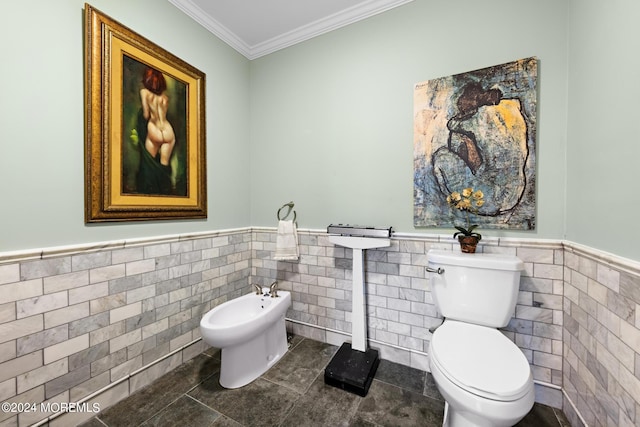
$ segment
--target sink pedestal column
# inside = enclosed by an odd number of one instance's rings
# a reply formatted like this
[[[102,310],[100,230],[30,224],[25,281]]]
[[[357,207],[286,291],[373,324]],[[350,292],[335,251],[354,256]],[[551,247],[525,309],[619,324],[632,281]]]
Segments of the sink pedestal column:
[[[329,235],[329,242],[353,249],[352,290],[352,342],[343,344],[325,370],[325,383],[357,394],[365,397],[372,381],[379,363],[378,351],[374,349],[367,349],[367,334],[366,307],[364,289],[364,269],[363,250],[390,246],[390,239],[364,237]]]

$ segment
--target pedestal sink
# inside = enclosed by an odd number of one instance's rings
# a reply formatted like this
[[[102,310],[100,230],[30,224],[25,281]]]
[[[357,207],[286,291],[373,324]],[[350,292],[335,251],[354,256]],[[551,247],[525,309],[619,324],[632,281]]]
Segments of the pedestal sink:
[[[329,241],[333,244],[353,249],[352,292],[352,342],[343,344],[325,370],[325,383],[344,389],[365,397],[379,364],[378,351],[374,349],[367,349],[367,332],[366,307],[364,289],[364,271],[363,254],[364,250],[390,246],[390,238],[365,237],[349,235],[329,235]]]

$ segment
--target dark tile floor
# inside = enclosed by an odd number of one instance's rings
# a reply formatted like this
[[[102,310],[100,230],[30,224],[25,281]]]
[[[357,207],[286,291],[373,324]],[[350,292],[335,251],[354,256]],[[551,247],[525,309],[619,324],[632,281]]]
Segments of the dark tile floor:
[[[83,427],[154,426],[324,426],[442,426],[444,403],[429,373],[405,366],[382,360],[367,396],[362,397],[324,384],[323,370],[339,347],[300,337],[293,337],[289,351],[280,361],[260,378],[241,389],[223,389],[218,382],[220,365],[219,352],[211,349],[188,362],[83,424]],[[537,403],[532,410],[518,425],[524,427],[565,427],[570,425],[561,411]]]

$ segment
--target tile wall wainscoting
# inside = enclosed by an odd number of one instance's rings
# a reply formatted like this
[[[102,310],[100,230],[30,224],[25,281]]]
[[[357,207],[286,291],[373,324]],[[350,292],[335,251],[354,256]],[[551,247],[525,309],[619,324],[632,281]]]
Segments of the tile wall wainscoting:
[[[49,408],[60,408],[55,403],[81,402],[80,411],[64,414],[36,412],[0,412],[0,426],[24,426],[49,420],[50,426],[69,426],[93,416],[89,404],[99,403],[102,410],[136,391],[205,350],[198,328],[200,317],[212,307],[249,291],[250,282],[266,285],[277,279],[282,289],[292,290],[292,306],[287,314],[291,332],[331,344],[339,344],[348,339],[351,327],[351,250],[332,245],[322,230],[300,230],[299,235],[301,257],[298,262],[274,261],[276,228],[244,228],[215,232],[12,253],[0,253],[0,402],[49,403]],[[568,242],[549,240],[484,238],[478,250],[485,252],[516,254],[525,264],[515,316],[503,332],[521,348],[531,365],[536,384],[536,401],[562,409],[573,425],[638,425],[640,416],[640,264]],[[368,250],[365,255],[370,346],[380,349],[381,358],[428,371],[427,352],[432,328],[442,323],[429,293],[429,276],[425,273],[426,253],[431,248],[458,250],[450,236],[396,233],[389,248]]]
[[[0,402],[36,403],[35,411],[0,412],[0,426],[29,426],[51,415],[50,426],[71,426],[93,416],[93,402],[103,410],[204,351],[207,347],[200,338],[199,323],[204,313],[218,304],[248,292],[251,263],[251,229],[243,229],[134,242],[115,242],[91,248],[64,248],[35,253],[0,255]],[[80,410],[56,417],[54,413],[43,413],[42,409],[59,409],[57,403],[79,402],[87,403]]]

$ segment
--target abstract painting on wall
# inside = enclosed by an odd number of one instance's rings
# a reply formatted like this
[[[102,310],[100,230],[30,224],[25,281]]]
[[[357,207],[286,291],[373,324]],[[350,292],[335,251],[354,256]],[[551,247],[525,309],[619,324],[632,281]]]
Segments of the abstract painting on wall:
[[[536,225],[535,189],[536,185],[536,157],[537,59],[532,57],[474,71],[430,80],[416,84],[414,88],[414,227],[450,227],[463,213],[449,207],[445,198],[453,192],[469,188],[482,191],[485,202],[478,210],[473,222],[484,228],[533,230]]]

